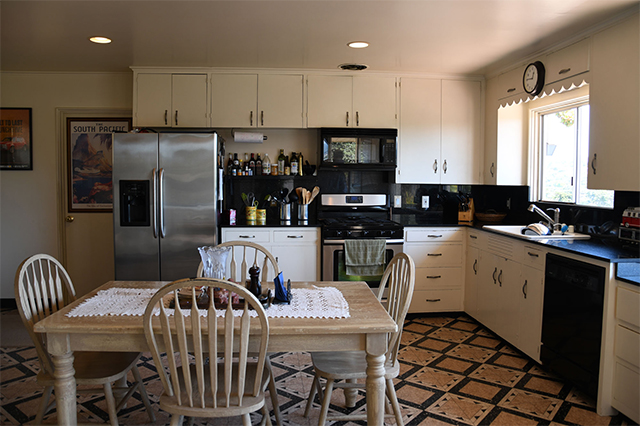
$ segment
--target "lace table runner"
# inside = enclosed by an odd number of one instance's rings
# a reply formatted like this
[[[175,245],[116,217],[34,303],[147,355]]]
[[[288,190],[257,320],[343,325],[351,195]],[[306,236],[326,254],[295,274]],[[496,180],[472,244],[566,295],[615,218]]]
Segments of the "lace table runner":
[[[317,287],[306,289],[292,288],[293,297],[290,305],[271,305],[266,311],[267,317],[314,318],[350,318],[349,307],[340,290],[334,287]],[[68,317],[115,316],[143,316],[148,303],[158,289],[111,288],[99,291],[96,295],[86,300],[65,315]],[[242,310],[234,310],[234,315],[238,316],[242,315]],[[217,315],[222,316],[225,309],[218,309]],[[203,317],[207,315],[207,310],[199,310]],[[190,309],[183,310],[185,315],[190,315]],[[159,316],[159,308],[155,308],[154,314]],[[173,309],[167,309],[169,314],[173,314]],[[252,311],[253,316],[257,315]]]

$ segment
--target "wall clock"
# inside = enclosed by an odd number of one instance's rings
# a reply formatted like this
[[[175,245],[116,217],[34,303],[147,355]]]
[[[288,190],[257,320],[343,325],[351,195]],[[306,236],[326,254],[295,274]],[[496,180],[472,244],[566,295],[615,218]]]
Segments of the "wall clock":
[[[530,94],[536,96],[542,92],[544,86],[545,78],[545,68],[542,62],[537,61],[528,65],[525,69],[523,76],[523,84],[525,92]]]

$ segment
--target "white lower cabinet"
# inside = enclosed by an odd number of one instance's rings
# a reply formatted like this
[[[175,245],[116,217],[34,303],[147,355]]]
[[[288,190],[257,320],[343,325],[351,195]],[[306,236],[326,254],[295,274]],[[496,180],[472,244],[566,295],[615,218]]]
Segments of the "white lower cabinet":
[[[637,423],[640,421],[640,318],[638,314],[640,307],[640,292],[619,286],[618,285],[616,299],[615,363],[613,381],[613,397],[611,405]]]
[[[276,227],[270,228],[234,227],[222,229],[222,242],[235,241],[248,241],[263,245],[276,259],[280,269],[283,273],[285,280],[298,281],[319,281],[319,238],[320,228],[299,227],[283,228]]]
[[[540,353],[542,322],[544,273],[544,261],[546,252],[540,248],[524,244],[512,238],[469,231],[468,236],[476,235],[478,243],[471,242],[467,249],[466,280],[465,311],[517,348],[540,363]]]
[[[462,311],[463,307],[463,289],[464,277],[463,260],[464,256],[463,245],[464,230],[456,228],[405,228],[405,243],[403,251],[413,257],[416,267],[416,275],[414,292],[409,311],[413,313],[428,312]]]

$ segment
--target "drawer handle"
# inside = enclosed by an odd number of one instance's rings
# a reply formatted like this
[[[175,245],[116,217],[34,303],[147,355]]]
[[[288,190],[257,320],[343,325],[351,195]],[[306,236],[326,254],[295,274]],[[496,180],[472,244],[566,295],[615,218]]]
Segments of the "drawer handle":
[[[426,299],[426,302],[437,302],[441,301],[441,299]]]
[[[568,73],[571,69],[572,68],[566,68],[559,71],[559,73],[560,75]]]
[[[515,88],[509,88],[508,90],[507,88],[507,93],[511,93],[515,91],[517,89]]]
[[[425,278],[430,279],[438,279],[442,277],[441,275],[436,275],[438,276],[428,276]]]
[[[535,253],[529,252],[528,251],[528,255],[534,257],[539,257],[539,255]]]
[[[444,236],[442,235],[428,234],[427,237],[432,238],[441,238]]]
[[[474,235],[470,235],[468,236],[472,239],[477,239],[478,237]]]
[[[301,235],[288,235],[287,238],[297,239],[299,238],[303,238],[303,236]]]
[[[239,235],[239,238],[250,239],[256,238],[254,237],[256,236],[243,235]]]
[[[442,253],[428,253],[427,256],[437,257],[438,256],[442,256]]]

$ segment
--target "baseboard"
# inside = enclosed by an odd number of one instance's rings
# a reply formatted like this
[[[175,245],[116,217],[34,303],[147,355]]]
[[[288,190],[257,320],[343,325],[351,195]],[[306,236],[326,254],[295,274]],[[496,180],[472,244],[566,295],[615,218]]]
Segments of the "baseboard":
[[[0,308],[4,310],[5,309],[17,309],[17,306],[16,301],[14,298],[8,299],[4,298],[0,299]]]

